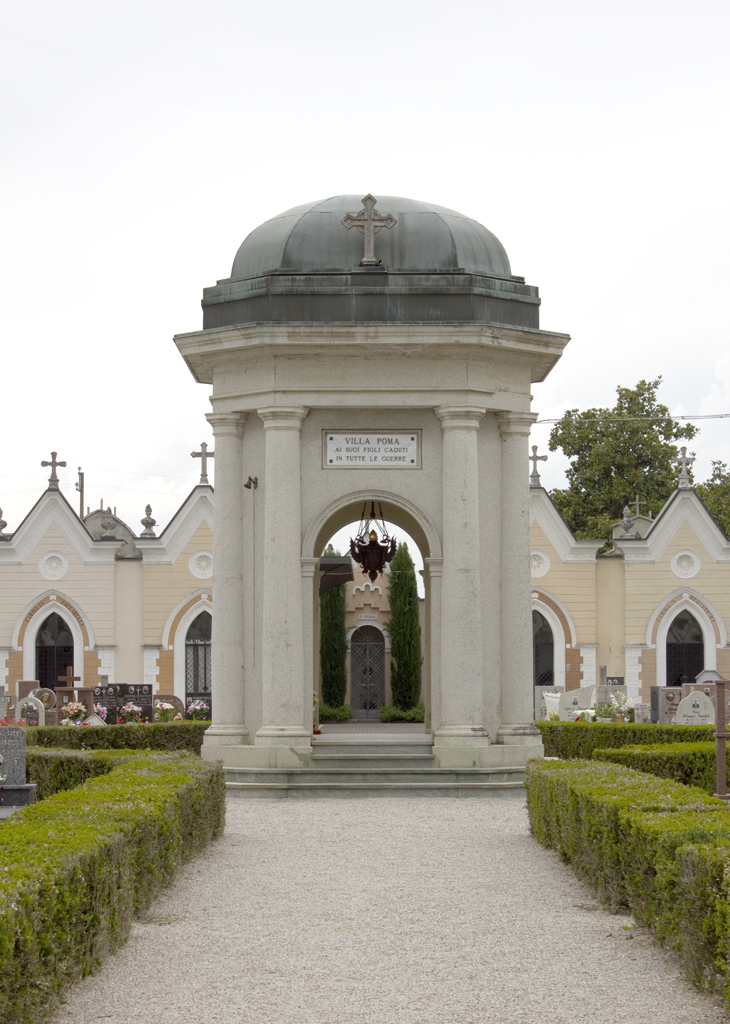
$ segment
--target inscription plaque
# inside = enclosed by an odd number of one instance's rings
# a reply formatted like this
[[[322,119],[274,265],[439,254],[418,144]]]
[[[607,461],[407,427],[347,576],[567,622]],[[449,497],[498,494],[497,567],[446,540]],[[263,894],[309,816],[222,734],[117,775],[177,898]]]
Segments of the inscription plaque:
[[[346,433],[323,431],[323,468],[373,468],[416,469],[420,468],[420,431],[403,431],[384,429],[373,431],[354,431]]]

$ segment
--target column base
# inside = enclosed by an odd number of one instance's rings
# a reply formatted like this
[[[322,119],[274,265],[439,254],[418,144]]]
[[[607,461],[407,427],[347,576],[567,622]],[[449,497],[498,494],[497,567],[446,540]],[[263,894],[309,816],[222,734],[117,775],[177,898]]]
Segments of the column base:
[[[203,746],[241,745],[245,743],[249,735],[249,731],[243,723],[239,725],[219,724],[214,723],[205,732],[203,738]]]
[[[532,723],[526,723],[522,724],[504,724],[498,729],[497,738],[497,743],[507,745],[526,745],[532,747],[542,747],[542,737],[538,728]],[[533,756],[543,756],[536,752]]]
[[[222,761],[225,768],[262,768],[299,769],[311,767],[312,745],[290,746],[256,746],[250,745],[202,746],[201,757],[206,761]]]
[[[446,768],[469,767],[486,767],[491,764],[490,753],[490,739],[486,730],[482,727],[463,725],[440,726],[434,734],[433,751],[437,767]]]

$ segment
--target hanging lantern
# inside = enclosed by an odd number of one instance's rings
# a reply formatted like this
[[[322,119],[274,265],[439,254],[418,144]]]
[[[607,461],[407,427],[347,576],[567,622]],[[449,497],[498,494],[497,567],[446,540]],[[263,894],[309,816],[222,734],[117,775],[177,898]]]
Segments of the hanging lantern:
[[[371,502],[370,515],[366,514],[367,502],[365,504],[357,536],[350,543],[350,552],[353,559],[362,567],[363,575],[368,575],[371,581],[375,581],[378,575],[382,575],[386,563],[392,560],[396,552],[397,540],[389,536],[380,505],[380,519],[375,516],[374,502]],[[378,529],[382,535],[382,541],[378,537]]]

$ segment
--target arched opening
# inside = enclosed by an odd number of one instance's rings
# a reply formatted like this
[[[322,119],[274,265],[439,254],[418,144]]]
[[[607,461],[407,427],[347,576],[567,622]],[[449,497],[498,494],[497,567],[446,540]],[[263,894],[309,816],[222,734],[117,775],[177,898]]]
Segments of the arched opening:
[[[668,629],[666,644],[666,680],[668,686],[676,686],[688,682],[694,682],[695,678],[704,668],[704,639],[702,629],[692,614],[684,609],[674,619]]]
[[[55,690],[60,676],[65,675],[69,666],[73,677],[74,655],[74,645],[73,636],[68,625],[60,615],[54,612],[46,618],[39,628],[36,638],[36,670],[35,677],[41,686]]]
[[[186,708],[193,700],[202,700],[211,707],[211,639],[212,617],[209,612],[203,611],[193,621],[187,631],[185,643],[185,672]]]
[[[390,617],[389,598],[390,567],[372,583],[363,575],[359,566],[354,566],[354,581],[347,584],[349,594],[346,627],[349,640],[348,692],[346,700],[353,708],[353,719],[379,719],[379,708],[394,701],[391,691],[391,639],[386,628]],[[431,657],[432,639],[431,618],[434,600],[440,600],[441,549],[438,535],[432,524],[408,502],[401,503],[392,495],[382,494],[382,512],[389,533],[400,543],[405,542],[414,564],[418,592],[420,699],[424,706],[425,730],[431,731],[431,701],[438,665],[434,666]],[[350,538],[356,536],[366,495],[351,495],[338,507],[330,506],[308,529],[303,542],[304,562],[325,553],[328,543],[337,551],[349,557]],[[313,683],[319,693],[321,676],[319,574],[315,572],[314,606]],[[376,494],[376,506],[379,517],[380,502]],[[419,682],[413,676],[415,689]]]
[[[380,710],[385,703],[385,640],[382,632],[374,627],[366,625],[357,628],[352,635],[350,647],[350,688],[354,719],[378,719]]]
[[[554,686],[554,642],[552,630],[545,617],[538,610],[533,610],[532,615],[533,639],[533,682],[535,686]]]

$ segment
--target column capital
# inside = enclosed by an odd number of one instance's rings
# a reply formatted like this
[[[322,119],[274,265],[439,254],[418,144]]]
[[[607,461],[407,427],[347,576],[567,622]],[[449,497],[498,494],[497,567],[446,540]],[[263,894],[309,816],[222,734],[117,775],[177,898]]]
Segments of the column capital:
[[[504,438],[508,436],[529,436],[531,428],[537,418],[538,414],[530,412],[526,413],[510,412],[502,412],[497,414],[497,421],[500,431],[500,435]]]
[[[482,408],[470,406],[437,406],[434,410],[442,425],[442,430],[462,428],[478,430],[480,422],[486,411]]]
[[[275,406],[258,409],[257,414],[263,420],[265,430],[274,429],[292,429],[301,430],[302,424],[309,411],[308,407],[294,406],[290,407],[284,406]]]
[[[313,579],[315,574],[319,570],[320,558],[315,558],[303,557],[300,559],[301,565],[301,573],[303,578],[309,578]]]
[[[425,557],[423,561],[429,578],[440,578],[442,574],[443,563],[444,561],[443,557]]]
[[[214,436],[242,436],[243,432],[243,428],[248,415],[246,412],[228,413],[222,413],[212,412],[205,415],[212,427]]]

